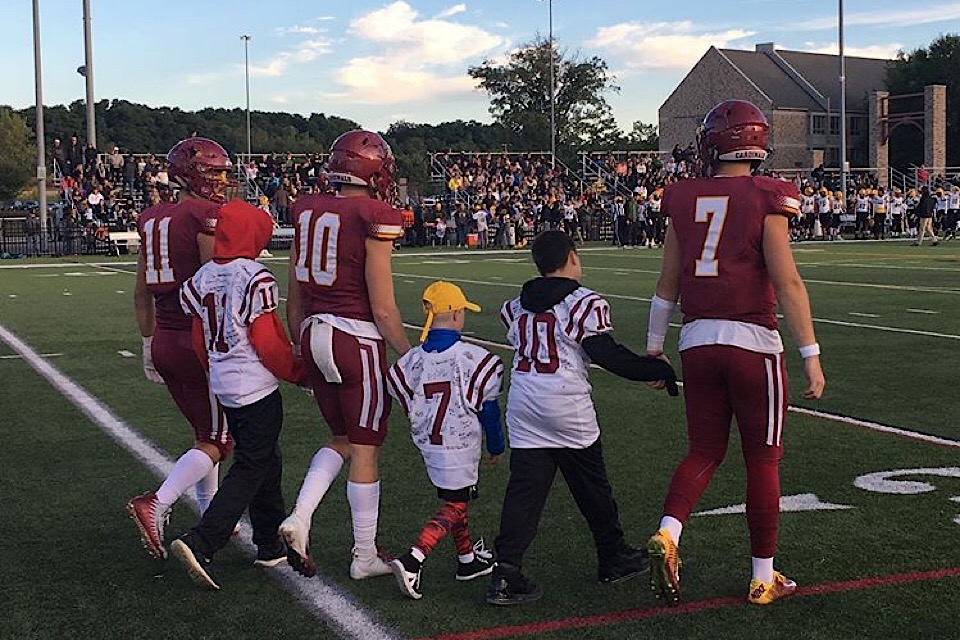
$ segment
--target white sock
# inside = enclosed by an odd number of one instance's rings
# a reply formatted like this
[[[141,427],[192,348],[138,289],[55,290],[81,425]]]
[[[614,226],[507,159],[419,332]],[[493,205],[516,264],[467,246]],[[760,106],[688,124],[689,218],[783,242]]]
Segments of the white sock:
[[[420,549],[416,547],[412,547],[410,551],[411,555],[419,562],[422,563],[425,561],[426,557]]]
[[[464,555],[458,555],[458,559],[459,563],[466,564],[472,563],[475,558],[475,554],[472,552]]]
[[[215,464],[211,470],[198,482],[194,485],[196,496],[200,509],[201,516],[206,511],[210,503],[218,488],[219,482],[219,464]]]
[[[360,558],[366,560],[376,556],[376,538],[379,508],[380,486],[380,481],[366,484],[347,481],[347,495],[351,509],[354,537],[355,554]]]
[[[296,501],[295,512],[309,523],[316,509],[343,466],[344,460],[335,450],[324,447],[317,451],[312,460]]]
[[[666,515],[661,518],[659,529],[666,529],[670,534],[675,544],[679,546],[683,525],[679,520],[671,516]]]
[[[752,579],[761,581],[768,584],[773,582],[774,578],[773,558],[763,558],[751,557],[752,569]]]
[[[194,485],[207,475],[214,466],[213,462],[207,454],[198,449],[190,449],[178,459],[173,469],[156,492],[161,512],[167,507],[173,505],[188,488]]]

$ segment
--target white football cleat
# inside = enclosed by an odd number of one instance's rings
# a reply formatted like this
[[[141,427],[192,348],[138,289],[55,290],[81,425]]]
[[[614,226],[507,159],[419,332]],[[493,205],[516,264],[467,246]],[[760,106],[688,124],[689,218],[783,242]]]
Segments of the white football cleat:
[[[350,566],[350,575],[352,579],[357,580],[393,574],[393,570],[386,560],[377,555],[367,558],[362,558],[357,555],[356,548],[353,552],[354,556]]]
[[[313,577],[316,573],[316,566],[309,553],[309,535],[310,531],[309,524],[302,521],[294,511],[281,524],[278,531],[287,546],[287,559],[291,567],[298,573],[306,577]]]

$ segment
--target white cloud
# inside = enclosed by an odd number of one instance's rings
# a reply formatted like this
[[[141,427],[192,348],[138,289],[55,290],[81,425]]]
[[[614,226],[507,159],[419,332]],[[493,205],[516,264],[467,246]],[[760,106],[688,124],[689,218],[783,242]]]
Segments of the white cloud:
[[[897,27],[945,22],[952,20],[960,20],[960,2],[949,2],[934,6],[922,6],[913,8],[885,10],[846,14],[844,18],[845,26],[867,25]],[[791,25],[789,30],[812,30],[837,29],[837,18],[835,14],[829,17],[819,18]]]
[[[301,41],[295,48],[277,53],[264,64],[250,64],[250,75],[255,76],[277,77],[283,75],[291,64],[300,64],[312,62],[321,56],[330,53],[332,49],[332,40],[323,37]]]
[[[317,21],[323,22],[324,21],[331,21],[336,20],[334,16],[327,15],[325,16],[320,16],[314,19]]]
[[[687,70],[712,46],[728,49],[732,43],[754,36],[755,32],[738,29],[731,29],[719,31],[697,26],[688,21],[675,22],[645,23],[634,22],[622,23],[599,28],[594,37],[585,43],[590,47],[608,50],[620,58],[626,68],[636,70]]]
[[[350,32],[361,40],[377,46],[378,54],[351,58],[337,71],[336,77],[343,91],[324,94],[329,99],[339,99],[368,104],[391,104],[427,101],[443,96],[470,94],[474,89],[474,81],[466,75],[466,63],[506,44],[504,39],[478,27],[443,19],[467,10],[465,5],[454,5],[435,18],[424,19],[406,2],[401,0],[361,16],[350,24]]]
[[[299,35],[317,35],[327,32],[326,28],[310,26],[295,25],[290,27],[280,27],[276,28],[277,35],[288,35],[292,34]]]
[[[855,57],[886,59],[893,59],[904,46],[899,43],[892,43],[888,45],[879,45],[864,47],[857,47],[845,46],[845,55]],[[837,42],[825,43],[805,42],[801,51],[834,55],[838,55],[839,49]]]
[[[439,19],[443,19],[451,17],[458,14],[466,12],[467,8],[466,4],[460,3],[444,9],[434,18]]]

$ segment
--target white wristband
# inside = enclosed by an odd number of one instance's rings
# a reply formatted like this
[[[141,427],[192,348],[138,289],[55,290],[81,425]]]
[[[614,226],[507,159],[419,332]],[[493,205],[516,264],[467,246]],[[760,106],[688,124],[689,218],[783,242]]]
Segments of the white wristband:
[[[669,328],[669,323],[677,302],[671,302],[654,295],[651,301],[650,311],[648,323],[647,344],[647,352],[654,353],[662,352],[664,341]]]
[[[805,346],[799,348],[799,352],[802,358],[805,359],[815,356],[819,356],[821,352],[819,343],[815,343]]]
[[[142,340],[142,344],[144,348],[149,348],[152,344],[152,342],[153,336],[141,336]]]

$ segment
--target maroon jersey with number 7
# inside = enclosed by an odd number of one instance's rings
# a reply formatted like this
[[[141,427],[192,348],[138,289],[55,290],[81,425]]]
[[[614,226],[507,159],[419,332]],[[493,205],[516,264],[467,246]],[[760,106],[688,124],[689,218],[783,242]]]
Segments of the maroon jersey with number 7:
[[[775,293],[765,265],[763,250],[764,221],[768,215],[798,216],[801,196],[793,183],[763,176],[719,177],[678,182],[665,187],[662,206],[680,246],[682,265],[680,295],[684,323],[705,319],[719,319],[751,323],[775,330],[777,326]]]
[[[324,194],[300,196],[293,207],[292,212],[296,227],[291,256],[301,293],[305,315],[329,314],[345,318],[373,322],[365,275],[366,243],[367,238],[391,242],[403,235],[402,214],[387,203],[367,197],[343,197]]]
[[[163,202],[151,207],[141,214],[138,221],[138,229],[145,262],[146,288],[155,298],[157,328],[191,332],[192,321],[182,310],[179,300],[179,290],[182,284],[191,278],[201,266],[200,252],[197,240],[198,234],[214,235],[220,205],[210,201],[198,199],[187,199],[177,203]]]

